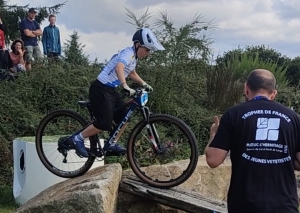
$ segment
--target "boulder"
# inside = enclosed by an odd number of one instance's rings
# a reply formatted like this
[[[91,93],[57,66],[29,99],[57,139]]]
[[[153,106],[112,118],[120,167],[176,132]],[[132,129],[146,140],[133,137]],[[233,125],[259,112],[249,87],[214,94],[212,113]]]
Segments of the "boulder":
[[[111,213],[116,212],[117,206],[118,189],[122,174],[122,169],[120,164],[114,163],[116,164],[110,164],[90,170],[85,175],[64,181],[54,185],[48,188],[27,202],[15,211],[18,213],[67,213],[74,212],[78,213],[95,212]]]
[[[229,185],[231,174],[231,163],[229,158],[226,158],[224,162],[218,168],[212,169],[207,165],[206,161],[205,156],[200,156],[198,159],[198,163],[196,168],[193,174],[187,181],[177,187],[188,189],[194,192],[197,192],[205,197],[210,198],[219,202],[219,200],[221,205],[223,203],[220,201],[226,201],[227,196],[227,192]],[[134,195],[123,192],[120,192],[118,199],[118,209],[117,213],[123,213],[154,212],[161,213],[159,212],[178,213],[185,213],[185,211],[180,210],[172,208],[156,203],[149,199],[142,198],[139,196]],[[181,160],[167,165],[171,173],[175,173],[180,171],[184,168],[186,168],[189,161],[187,160]],[[151,166],[147,168],[147,173],[157,174],[156,166]],[[123,171],[123,178],[134,175],[131,170]]]
[[[185,211],[180,210],[163,205],[149,199],[123,192],[118,192],[121,175],[124,178],[129,175],[134,175],[131,170],[122,171],[120,164],[108,164],[102,167],[98,167],[89,171],[84,175],[76,178],[70,179],[52,186],[42,192],[17,209],[16,213],[36,213],[34,212],[49,213],[79,212],[128,213],[137,213],[141,212],[158,213],[185,213]],[[209,198],[225,201],[230,178],[231,167],[230,160],[226,158],[223,164],[215,169],[209,168],[207,164],[204,156],[200,156],[198,160],[198,165],[192,176],[184,183],[177,187],[188,189],[201,194]],[[169,170],[182,171],[182,167],[186,167],[188,160],[180,160],[168,165]],[[147,170],[152,171],[156,174],[155,165]]]
[[[205,156],[199,156],[197,166],[194,172],[190,178],[182,184],[177,187],[189,189],[202,195],[210,198],[223,201],[227,201],[227,193],[229,186],[231,175],[231,162],[228,156],[224,161],[219,167],[212,169],[207,165]],[[172,173],[182,172],[182,170],[187,167],[189,160],[181,160],[167,165],[169,170],[171,174]],[[156,166],[151,166],[147,168],[147,172],[153,177],[150,173],[157,174]],[[133,172],[131,170],[123,171],[123,177],[133,175]]]
[[[142,212],[153,213],[186,213],[184,211],[169,207],[158,203],[150,199],[145,198],[122,191],[119,191],[119,186],[121,179],[135,174],[130,170],[122,171],[120,164],[114,163],[92,169],[82,176],[64,181],[50,187],[33,198],[16,210],[17,213],[52,213],[86,212],[119,213],[138,213]],[[224,162],[218,167],[212,170],[206,163],[205,156],[200,156],[198,160],[198,164],[192,176],[185,182],[177,187],[184,188],[200,194],[205,198],[210,198],[220,204],[224,205],[227,197],[227,192],[229,185],[231,173],[231,163],[229,158],[226,158]],[[175,173],[185,167],[188,162],[187,160],[182,160],[167,165],[170,171]],[[295,172],[299,190],[300,182],[300,172]],[[148,171],[157,174],[154,166],[148,169]]]
[[[180,185],[180,187],[186,188],[198,193],[204,196],[214,199],[223,201],[227,201],[227,192],[229,187],[231,175],[231,162],[228,156],[224,161],[219,167],[212,169],[207,165],[205,156],[203,155],[199,157],[197,166],[193,174],[187,181]],[[188,163],[188,161],[185,162]]]
[[[159,204],[156,202],[149,199],[142,198],[142,197],[122,192],[119,192],[118,202],[117,213],[139,213],[143,212],[148,213],[188,213],[185,211],[183,211]]]

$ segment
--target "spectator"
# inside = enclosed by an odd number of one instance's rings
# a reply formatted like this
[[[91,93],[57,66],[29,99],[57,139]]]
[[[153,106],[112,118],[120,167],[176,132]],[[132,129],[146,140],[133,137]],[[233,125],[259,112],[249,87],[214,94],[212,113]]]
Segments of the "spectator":
[[[215,117],[215,122],[211,128],[209,142],[205,150],[206,160],[209,166],[214,168],[220,165],[224,160],[229,150],[232,164],[232,172],[227,201],[228,207],[228,213],[298,213],[298,201],[296,180],[294,170],[300,170],[300,121],[298,116],[295,112],[272,100],[277,96],[276,84],[276,80],[273,74],[267,70],[259,69],[251,72],[248,77],[244,87],[244,93],[247,101],[231,108],[226,111],[219,122],[218,117]]]
[[[9,52],[7,49],[0,49],[0,70],[3,70],[1,71],[6,70],[4,71],[10,70],[11,66],[12,68],[12,63]]]
[[[14,41],[11,46],[10,58],[12,62],[12,66],[11,66],[10,70],[15,73],[22,72],[26,71],[25,64],[26,66],[26,52],[24,44],[22,40],[18,39]]]
[[[61,50],[60,33],[59,28],[55,25],[56,21],[56,17],[55,15],[51,15],[50,14],[49,19],[50,24],[44,28],[43,33],[42,39],[43,49],[44,55],[46,55],[50,58],[56,58],[61,55]]]
[[[26,52],[27,52],[26,63],[26,70],[30,70],[31,68],[31,62],[34,60],[38,60],[42,58],[42,55],[40,49],[38,45],[38,36],[42,35],[42,31],[37,21],[35,21],[36,12],[34,8],[30,8],[28,12],[28,14],[27,18],[22,20],[20,24],[20,29],[21,37],[24,43]]]
[[[1,17],[0,19],[0,49],[5,49],[5,37],[6,29],[4,23],[3,24]]]

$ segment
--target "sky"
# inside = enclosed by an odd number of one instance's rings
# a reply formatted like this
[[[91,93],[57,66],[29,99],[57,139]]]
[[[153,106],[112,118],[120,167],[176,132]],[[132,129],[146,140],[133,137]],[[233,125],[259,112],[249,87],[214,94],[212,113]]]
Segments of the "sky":
[[[160,17],[160,11],[167,13],[177,26],[181,26],[192,21],[196,14],[201,14],[206,21],[212,21],[214,27],[206,31],[207,35],[212,38],[214,42],[211,47],[215,56],[221,55],[226,51],[249,45],[264,45],[272,48],[289,57],[293,58],[300,55],[300,0],[187,0],[153,0],[149,1],[141,0],[68,0],[57,16],[57,26],[60,30],[63,44],[76,29],[80,37],[80,42],[86,45],[84,51],[92,61],[97,57],[99,62],[103,62],[108,59],[117,51],[128,46],[132,45],[131,39],[136,27],[125,22],[127,19],[125,7],[138,14],[145,12],[148,6],[152,16],[152,22]],[[65,2],[65,0],[9,0],[10,4],[24,5],[28,4],[32,7],[45,6],[52,6],[56,4]],[[42,29],[49,24],[47,20],[40,25]]]

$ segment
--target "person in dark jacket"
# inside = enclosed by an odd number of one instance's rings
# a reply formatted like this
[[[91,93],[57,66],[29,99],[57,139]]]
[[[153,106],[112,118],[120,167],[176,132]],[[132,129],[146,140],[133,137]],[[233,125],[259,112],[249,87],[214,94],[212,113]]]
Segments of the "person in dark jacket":
[[[56,17],[55,15],[51,15],[50,14],[49,19],[50,24],[44,28],[43,32],[42,41],[43,47],[43,51],[44,55],[46,55],[51,58],[55,57],[56,58],[61,55],[61,50],[60,33],[59,28],[55,25],[56,21]]]

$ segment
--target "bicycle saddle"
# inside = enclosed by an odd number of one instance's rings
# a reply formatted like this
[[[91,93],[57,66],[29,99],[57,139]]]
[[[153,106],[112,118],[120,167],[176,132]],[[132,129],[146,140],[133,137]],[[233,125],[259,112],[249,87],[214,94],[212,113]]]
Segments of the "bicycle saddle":
[[[91,102],[89,101],[78,101],[78,104],[83,107],[87,107],[91,105]]]

